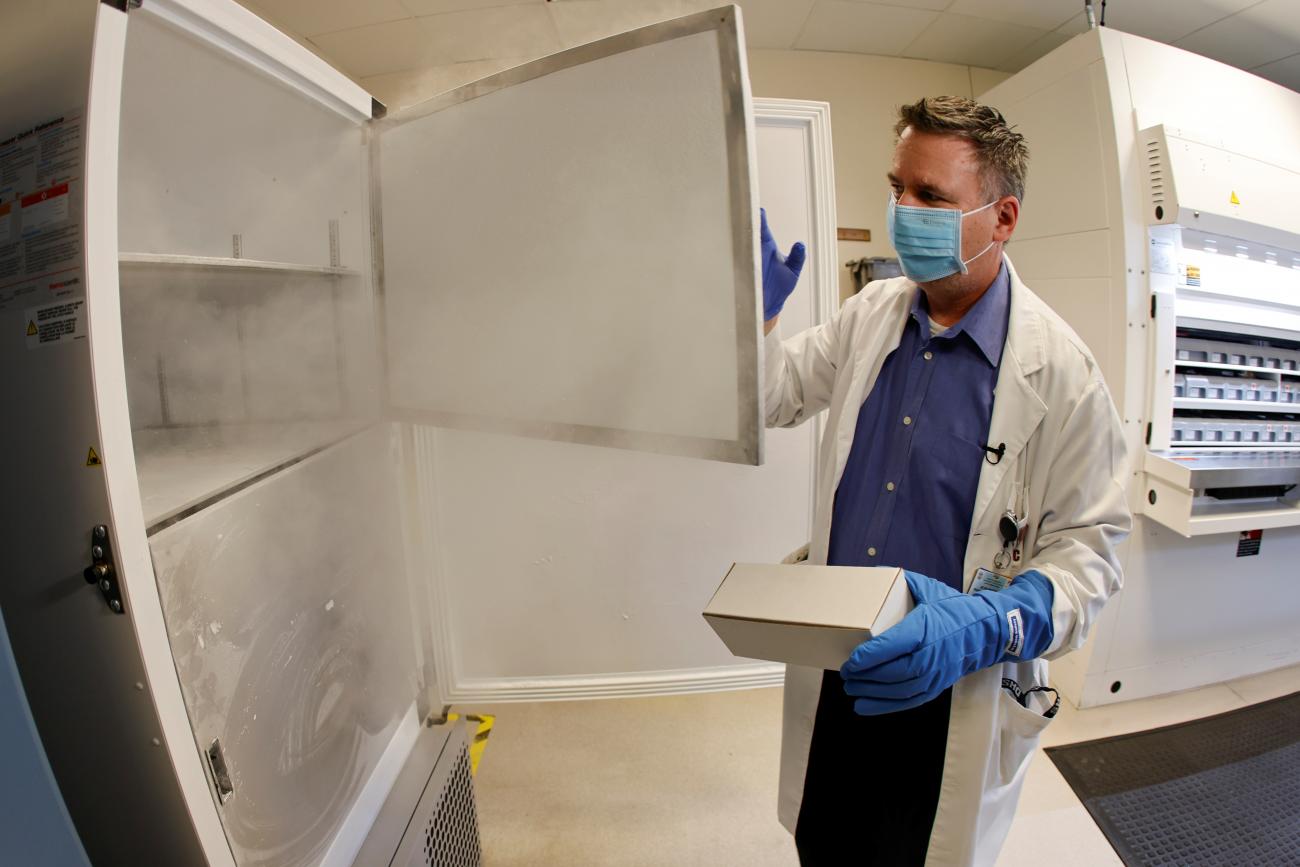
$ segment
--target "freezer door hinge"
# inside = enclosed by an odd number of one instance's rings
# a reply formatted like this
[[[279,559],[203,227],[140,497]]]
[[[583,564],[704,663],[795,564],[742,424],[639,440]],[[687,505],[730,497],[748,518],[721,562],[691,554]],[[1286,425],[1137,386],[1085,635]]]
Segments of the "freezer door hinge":
[[[100,0],[104,5],[108,5],[123,12],[129,12],[130,10],[139,8],[142,4],[143,0]]]
[[[110,537],[107,526],[101,524],[92,528],[90,549],[92,564],[82,572],[87,583],[97,586],[110,609],[116,614],[124,614],[124,607],[118,573],[114,561]]]

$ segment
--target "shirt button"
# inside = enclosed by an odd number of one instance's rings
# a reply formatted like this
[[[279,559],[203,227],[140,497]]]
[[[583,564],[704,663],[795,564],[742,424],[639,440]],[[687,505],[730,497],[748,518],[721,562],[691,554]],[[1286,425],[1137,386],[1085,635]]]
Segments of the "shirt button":
[[[903,425],[910,425],[912,422],[912,418],[909,416],[905,416],[903,419]]]
[[[891,492],[895,490],[895,483],[889,482],[886,486],[887,491]]]
[[[868,556],[872,557],[876,556],[877,551],[875,547],[868,547],[867,552]]]
[[[930,351],[926,351],[923,356],[925,360],[932,360],[934,354]]]

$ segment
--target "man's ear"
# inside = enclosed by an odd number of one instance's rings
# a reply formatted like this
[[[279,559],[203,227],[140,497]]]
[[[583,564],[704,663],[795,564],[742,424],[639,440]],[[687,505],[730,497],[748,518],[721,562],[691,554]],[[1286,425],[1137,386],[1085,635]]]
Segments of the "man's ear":
[[[1020,200],[1011,195],[1000,198],[994,208],[997,218],[993,240],[1004,242],[1010,240],[1018,222],[1020,207]]]

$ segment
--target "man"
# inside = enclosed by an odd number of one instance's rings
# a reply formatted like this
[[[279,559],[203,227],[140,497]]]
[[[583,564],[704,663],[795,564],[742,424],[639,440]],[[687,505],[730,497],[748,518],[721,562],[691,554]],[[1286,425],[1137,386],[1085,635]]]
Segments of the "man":
[[[780,307],[793,288],[804,257],[801,244],[782,258],[763,220],[767,424],[790,427],[828,410],[810,562],[835,565],[903,567],[916,607],[902,622],[858,647],[840,671],[787,670],[780,810],[804,864],[991,865],[1006,835],[1029,759],[1054,709],[1045,660],[1081,647],[1103,604],[1122,584],[1114,548],[1130,530],[1123,431],[1095,361],[1076,334],[1020,281],[1002,250],[1015,230],[1024,193],[1028,148],[997,111],[966,98],[938,96],[901,108],[890,180],[889,229],[906,277],[868,284],[829,322],[782,342],[776,328]]]

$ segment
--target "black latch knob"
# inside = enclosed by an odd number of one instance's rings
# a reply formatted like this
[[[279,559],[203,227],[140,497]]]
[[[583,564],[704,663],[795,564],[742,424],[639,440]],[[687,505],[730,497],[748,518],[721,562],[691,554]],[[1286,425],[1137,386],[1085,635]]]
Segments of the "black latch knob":
[[[108,538],[107,525],[98,525],[92,528],[92,543],[91,548],[92,564],[83,570],[83,576],[87,583],[98,587],[111,611],[118,614],[125,613],[121,595],[112,561],[112,547]]]

